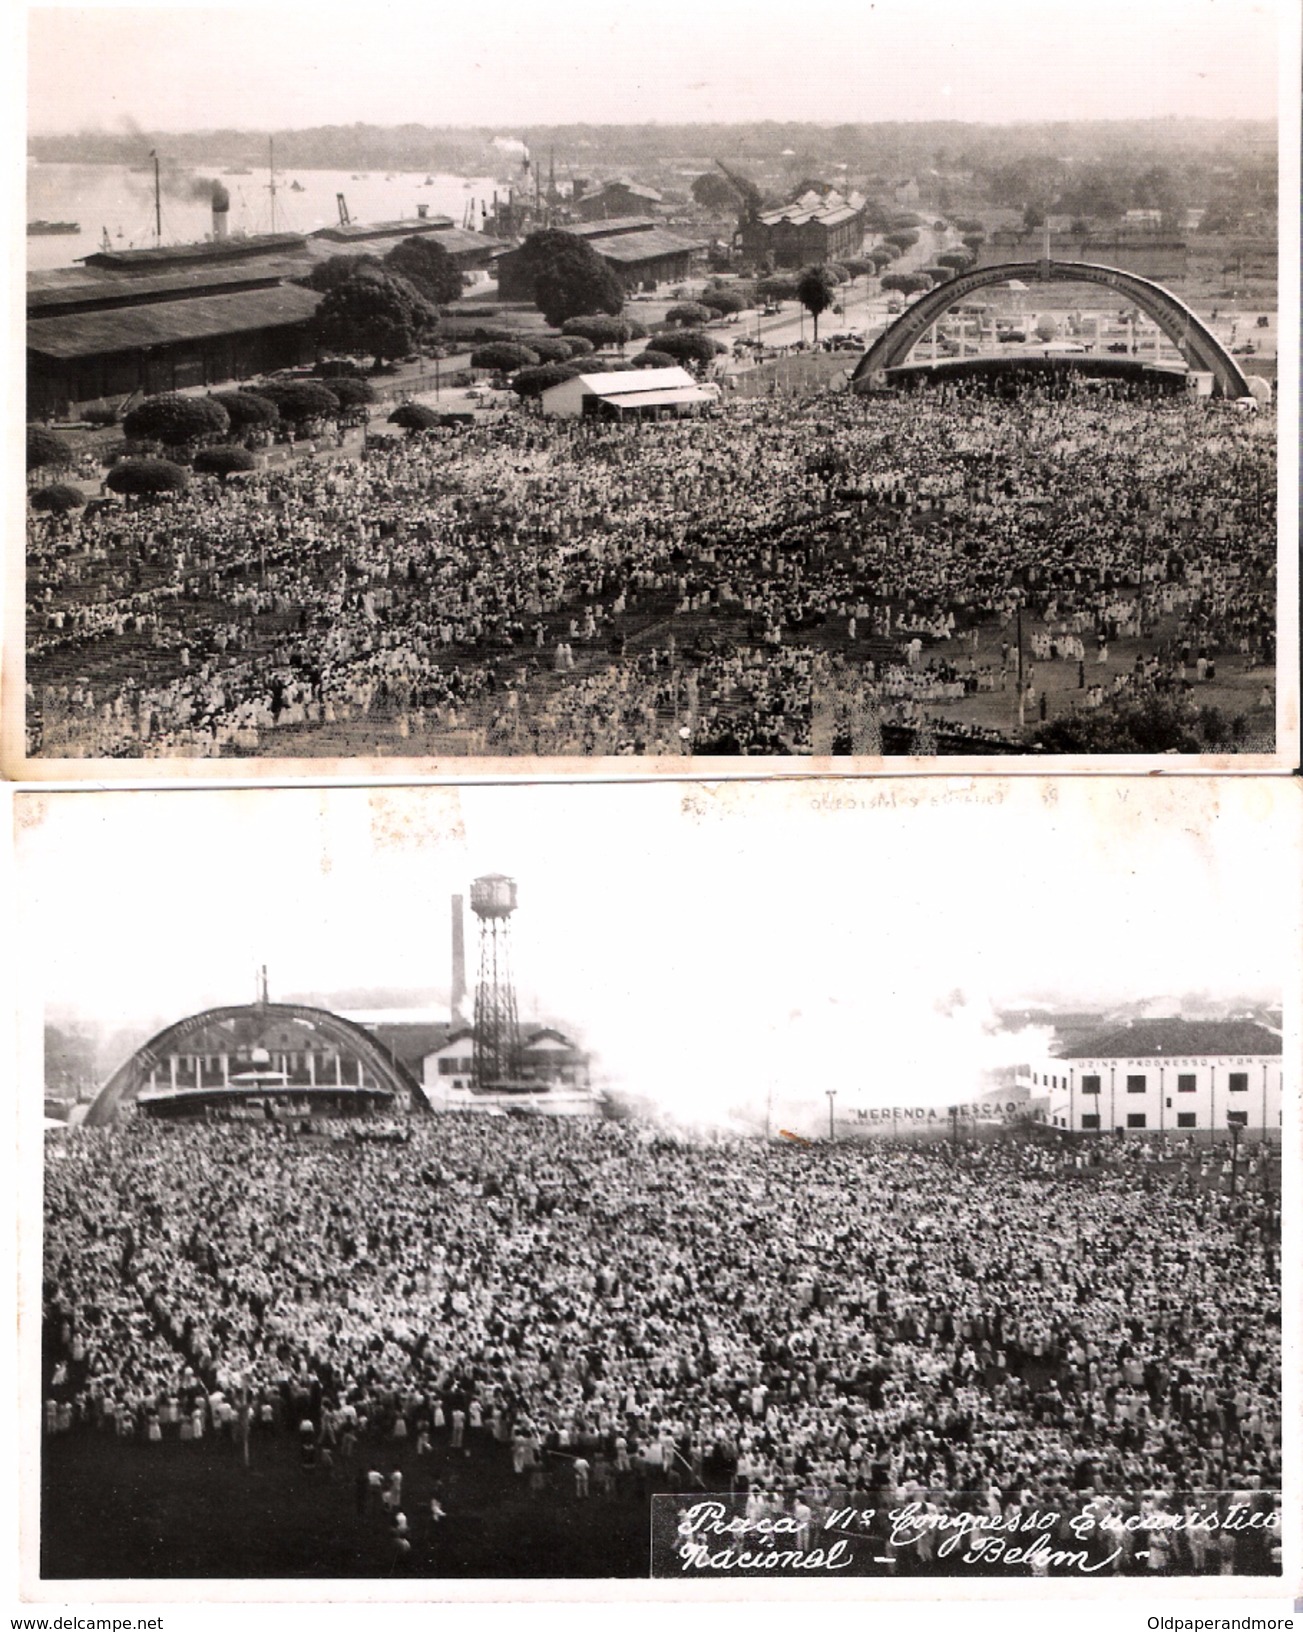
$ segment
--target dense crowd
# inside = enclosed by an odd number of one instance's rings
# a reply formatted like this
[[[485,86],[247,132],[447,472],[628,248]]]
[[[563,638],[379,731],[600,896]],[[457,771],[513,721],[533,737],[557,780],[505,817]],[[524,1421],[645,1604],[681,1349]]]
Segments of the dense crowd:
[[[29,744],[49,755],[135,755],[345,751],[509,753],[811,752],[818,656],[852,664],[884,723],[925,722],[977,692],[1024,689],[1034,710],[1039,700],[1033,664],[1070,663],[1097,694],[1141,682],[1190,693],[1226,659],[1249,667],[1274,663],[1274,417],[1183,399],[1108,399],[1038,387],[1011,402],[960,392],[868,401],[844,395],[731,402],[713,417],[628,426],[520,417],[371,447],[360,460],[310,460],[135,507],[113,502],[30,522],[27,587]],[[1110,647],[1125,638],[1144,647],[1124,664]]]
[[[981,1512],[1090,1502],[1189,1504],[1196,1492],[1275,1492],[1281,1475],[1278,1201],[1261,1149],[1230,1154],[1173,1143],[1158,1158],[1144,1143],[1065,1150],[1018,1137],[962,1145],[864,1141],[814,1147],[671,1138],[630,1124],[447,1119],[414,1124],[404,1141],[341,1142],[248,1123],[169,1126],[140,1119],[118,1129],[80,1131],[47,1166],[45,1217],[46,1427],[52,1432],[195,1441],[280,1432],[373,1471],[395,1439],[426,1450],[499,1442],[515,1477],[543,1483],[562,1458],[581,1498],[622,1488],[729,1491],[783,1504],[808,1491],[823,1505],[976,1504]],[[1171,1557],[1172,1568],[1206,1568],[1208,1551]]]

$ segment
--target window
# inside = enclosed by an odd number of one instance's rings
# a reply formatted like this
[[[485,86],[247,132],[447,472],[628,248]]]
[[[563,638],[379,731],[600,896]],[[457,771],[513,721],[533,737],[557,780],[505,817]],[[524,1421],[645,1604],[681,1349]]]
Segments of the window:
[[[1178,1075],[1177,1088],[1179,1093],[1194,1092],[1196,1088],[1196,1075],[1192,1073],[1183,1073]]]
[[[1088,1113],[1081,1116],[1081,1126],[1083,1130],[1098,1130],[1100,1126],[1100,1115],[1097,1113]]]
[[[1248,1092],[1248,1072],[1230,1072],[1228,1080],[1228,1087],[1230,1092]]]
[[[1099,1095],[1101,1078],[1097,1075],[1084,1075],[1081,1080],[1081,1090],[1083,1094],[1092,1094]]]
[[[1244,1111],[1227,1111],[1227,1127],[1247,1127],[1248,1119],[1248,1114]]]
[[[1187,1128],[1191,1129],[1197,1127],[1197,1115],[1193,1112],[1178,1112],[1176,1122],[1178,1129]]]
[[[1126,1088],[1128,1093],[1145,1093],[1147,1084],[1147,1077],[1143,1074],[1127,1075]]]
[[[1144,1129],[1147,1125],[1147,1120],[1146,1113],[1140,1112],[1127,1113],[1126,1126],[1130,1129]]]

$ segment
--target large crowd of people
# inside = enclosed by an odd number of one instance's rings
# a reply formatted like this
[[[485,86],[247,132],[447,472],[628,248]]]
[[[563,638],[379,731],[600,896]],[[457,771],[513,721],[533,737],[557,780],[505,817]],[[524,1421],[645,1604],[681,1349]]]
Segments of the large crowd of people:
[[[961,388],[867,401],[844,394],[728,402],[708,418],[622,425],[521,416],[373,445],[359,459],[310,459],[138,505],[113,500],[29,523],[27,598],[27,708],[30,752],[65,757],[338,753],[602,754],[818,752],[821,664],[849,666],[877,724],[990,731],[962,714],[965,699],[1007,692],[1006,730],[1044,717],[1047,670],[1071,675],[1071,705],[1090,708],[1126,687],[1157,687],[1194,701],[1218,669],[1272,668],[1275,612],[1274,417],[1184,398],[1110,396],[1039,385],[1010,402]]]
[[[385,1457],[399,1440],[423,1454],[497,1455],[504,1478],[541,1491],[561,1478],[573,1499],[643,1500],[650,1491],[717,1492],[784,1510],[811,1498],[819,1511],[1078,1512],[1093,1502],[1119,1514],[1210,1512],[1217,1502],[1271,1508],[1281,1479],[1279,1201],[1264,1145],[1230,1153],[1179,1142],[1058,1147],[1015,1132],[984,1142],[690,1140],[628,1122],[454,1118],[413,1121],[402,1140],[341,1140],[254,1122],[165,1124],[139,1117],[113,1129],[78,1131],[47,1164],[44,1252],[46,1430],[52,1434],[186,1441],[196,1457],[257,1435],[285,1435],[355,1475],[362,1514],[367,1480],[388,1486]],[[1141,1550],[1132,1538],[1111,1568],[1270,1571],[1270,1532],[1218,1533],[1216,1523]],[[930,1556],[919,1534],[910,1567]]]

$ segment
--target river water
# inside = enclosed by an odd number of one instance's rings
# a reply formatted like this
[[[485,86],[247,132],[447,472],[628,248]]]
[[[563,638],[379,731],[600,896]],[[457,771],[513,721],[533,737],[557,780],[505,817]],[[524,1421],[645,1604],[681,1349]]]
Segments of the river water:
[[[27,164],[27,220],[76,221],[80,230],[75,234],[26,237],[28,269],[62,268],[99,249],[106,228],[114,249],[153,247],[155,240],[154,180],[151,163],[140,171],[109,164]],[[343,192],[353,221],[368,223],[417,218],[417,205],[428,205],[430,215],[448,216],[460,227],[470,206],[478,224],[482,203],[491,208],[495,189],[505,198],[506,182],[441,174],[407,173],[356,175],[344,171],[277,170],[274,220],[277,230],[310,232],[338,221],[336,195]],[[220,179],[230,197],[229,230],[232,234],[266,232],[272,228],[272,202],[267,169],[244,175],[225,174],[220,165],[163,172],[161,191],[162,243],[196,242],[212,234],[211,182]]]

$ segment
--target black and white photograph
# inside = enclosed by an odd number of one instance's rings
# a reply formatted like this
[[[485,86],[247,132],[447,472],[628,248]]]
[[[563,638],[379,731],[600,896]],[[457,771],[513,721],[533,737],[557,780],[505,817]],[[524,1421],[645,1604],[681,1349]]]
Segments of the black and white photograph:
[[[6,764],[46,778],[139,773],[255,775],[274,765],[429,769],[636,766],[737,775],[741,756],[790,773],[831,758],[847,766],[1099,764],[1291,765],[1298,732],[1296,604],[1298,57],[1297,7],[1253,0],[1102,0],[1077,14],[1020,0],[684,6],[553,4],[412,12],[408,9],[38,6],[26,8],[25,269],[26,487],[14,482],[6,669]]]
[[[1285,1596],[1281,1505],[1298,1426],[1282,1414],[1282,1342],[1297,1351],[1296,1298],[1283,1331],[1281,1210],[1294,1180],[1300,956],[1298,789],[1285,779],[913,779],[867,781],[18,793],[16,813],[21,981],[22,1384],[19,1413],[25,1593],[34,1599],[258,1597],[262,1586],[343,1602],[353,1590],[445,1598],[474,1582],[750,1588],[849,1581],[861,1595],[1086,1591]]]

